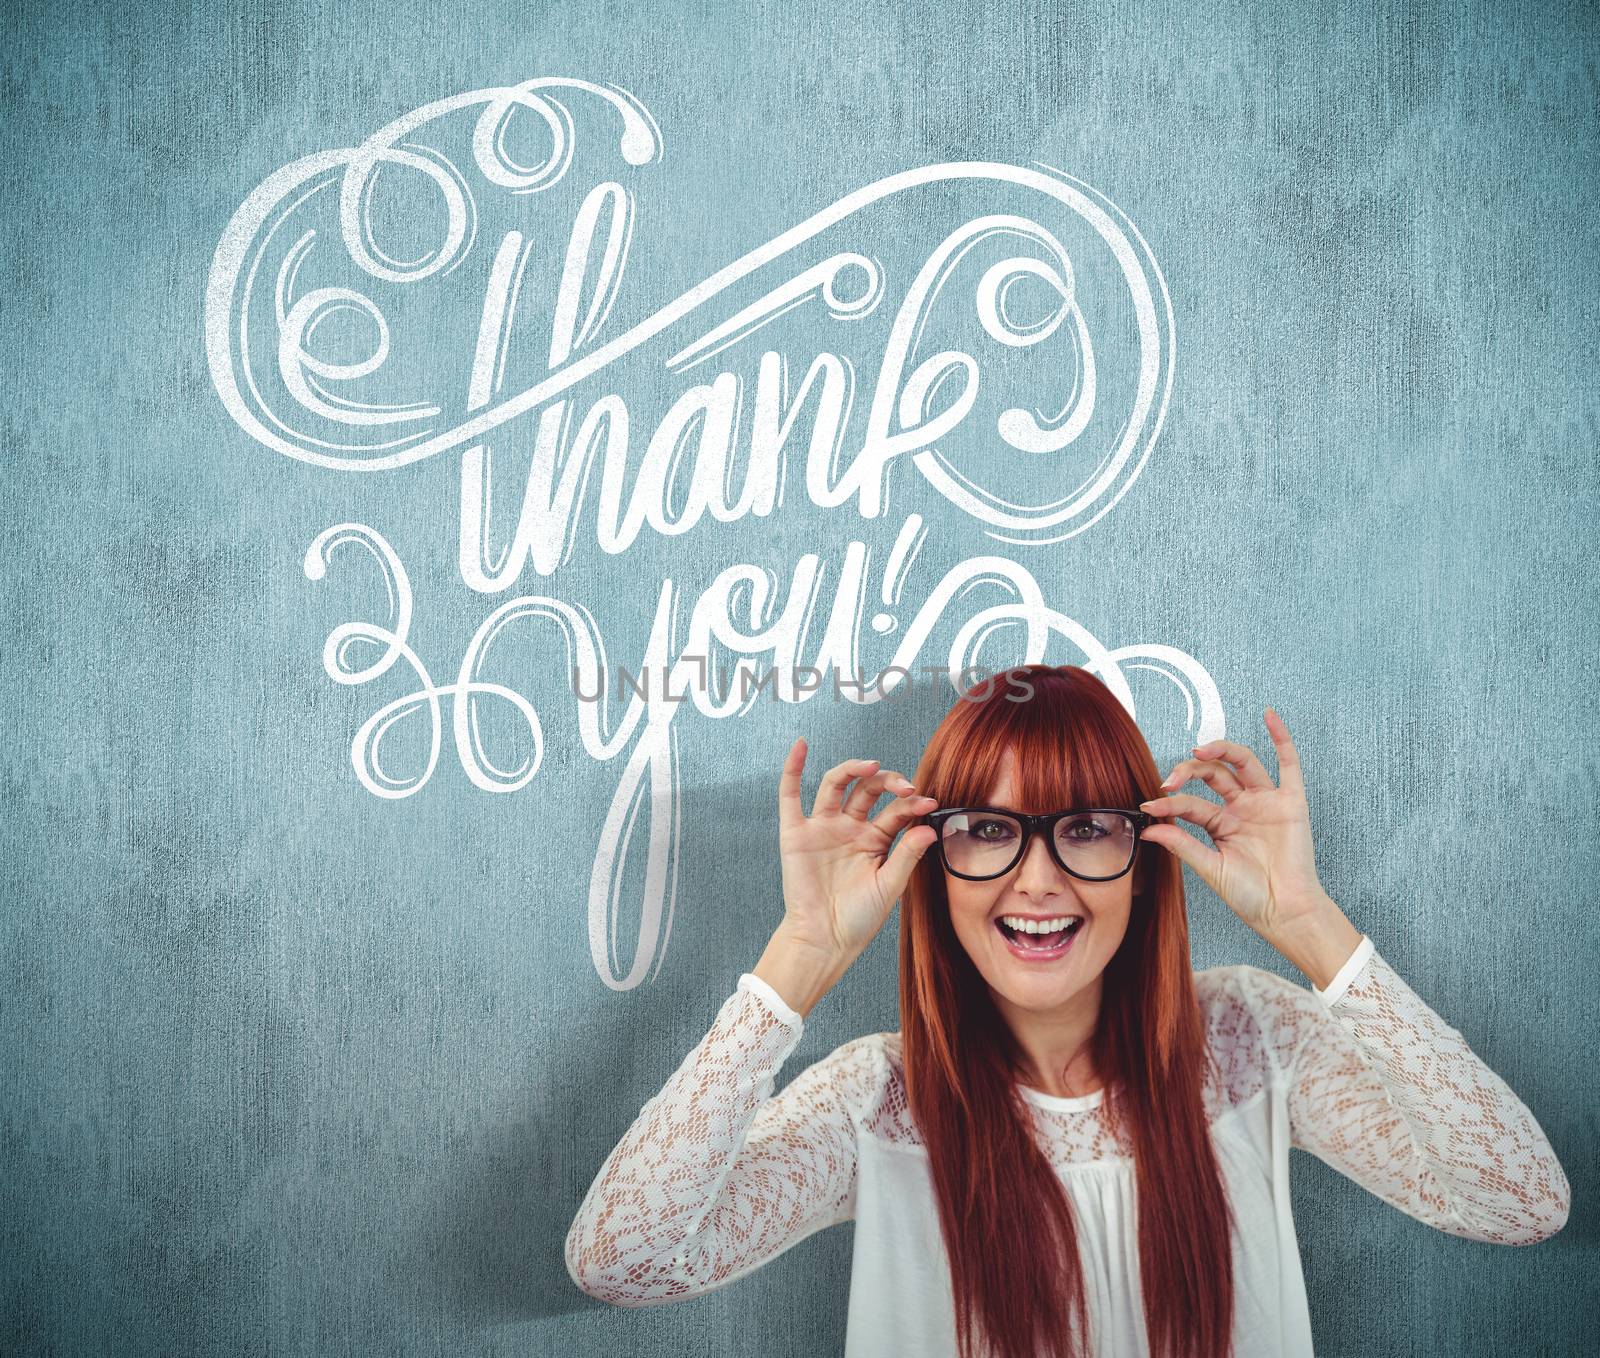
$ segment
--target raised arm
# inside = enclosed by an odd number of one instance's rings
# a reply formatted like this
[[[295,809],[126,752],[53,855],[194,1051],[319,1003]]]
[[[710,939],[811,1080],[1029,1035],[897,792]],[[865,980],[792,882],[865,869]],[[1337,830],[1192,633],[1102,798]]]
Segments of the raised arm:
[[[851,1218],[854,1207],[857,1110],[868,1110],[888,1073],[877,1037],[858,1038],[804,1071],[774,1098],[774,1075],[800,1039],[805,1017],[878,932],[935,832],[924,825],[899,833],[932,805],[903,776],[867,759],[844,760],[824,773],[809,818],[800,799],[806,744],[797,738],[787,754],[777,790],[785,913],[761,958],[724,1003],[710,1030],[634,1122],[592,1183],[566,1240],[567,1269],[580,1289],[622,1305],[648,1305],[696,1295],[736,1280],[821,1227]],[[890,789],[898,795],[873,816],[876,801]]]
[[[856,1141],[851,1108],[870,1098],[884,1064],[871,1038],[849,1042],[801,1073],[773,1098],[774,1076],[800,1039],[804,1021],[764,980],[747,972],[722,1006],[708,1033],[649,1102],[602,1166],[569,1230],[565,1250],[568,1272],[583,1292],[628,1307],[658,1304],[702,1294],[744,1276],[818,1229],[850,1219],[854,1208]]]
[[[1262,969],[1248,969],[1269,1053],[1286,1090],[1292,1144],[1310,1152],[1390,1204],[1443,1232],[1480,1242],[1521,1245],[1547,1240],[1566,1224],[1571,1188],[1551,1145],[1531,1112],[1503,1080],[1470,1049],[1469,1044],[1409,987],[1363,935],[1357,949],[1324,990],[1303,988]]]

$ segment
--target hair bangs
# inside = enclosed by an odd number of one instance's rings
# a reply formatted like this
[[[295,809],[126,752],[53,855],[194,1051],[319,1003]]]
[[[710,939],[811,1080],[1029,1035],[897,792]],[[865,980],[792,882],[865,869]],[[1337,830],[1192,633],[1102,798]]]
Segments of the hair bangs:
[[[1038,814],[1092,806],[1134,807],[1142,797],[1139,772],[1119,756],[1119,735],[1096,707],[1077,700],[1072,686],[1050,673],[1028,675],[1032,691],[1017,698],[1017,689],[998,684],[987,698],[965,700],[971,710],[963,730],[951,732],[949,752],[957,757],[941,761],[935,794],[944,806],[991,805],[1008,750],[1013,756],[1011,809]]]

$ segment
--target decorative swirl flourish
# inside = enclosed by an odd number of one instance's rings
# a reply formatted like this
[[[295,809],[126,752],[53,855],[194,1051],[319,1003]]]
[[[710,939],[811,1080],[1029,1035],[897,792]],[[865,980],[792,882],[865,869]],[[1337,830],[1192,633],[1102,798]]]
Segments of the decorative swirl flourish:
[[[381,565],[389,602],[388,626],[358,621],[338,624],[325,639],[322,656],[325,673],[340,685],[363,685],[381,677],[403,658],[421,686],[381,706],[361,726],[352,741],[351,761],[358,779],[370,793],[390,800],[417,793],[433,775],[440,752],[442,733],[441,699],[453,699],[453,736],[461,765],[474,785],[488,792],[513,792],[528,784],[537,773],[543,758],[543,728],[536,710],[523,695],[508,687],[476,678],[490,643],[504,621],[537,600],[514,600],[491,615],[465,655],[456,683],[437,686],[407,640],[413,611],[411,583],[397,553],[381,534],[363,524],[343,523],[323,530],[313,541],[304,556],[303,571],[313,582],[324,579],[333,549],[349,543],[366,548]],[[525,722],[533,741],[533,754],[513,770],[498,769],[482,750],[476,706],[485,697],[509,702]],[[410,776],[394,776],[384,768],[381,752],[383,738],[393,727],[425,709],[428,717],[428,753],[423,770]],[[350,652],[356,642],[382,646],[382,652],[370,665],[360,666],[351,663]]]
[[[419,129],[462,108],[484,105],[472,137],[474,163],[485,181],[513,193],[541,192],[559,182],[570,164],[575,137],[572,115],[549,91],[563,89],[595,95],[618,111],[624,127],[617,147],[624,162],[637,168],[660,158],[663,143],[658,126],[643,105],[623,88],[567,78],[539,77],[517,86],[473,91],[426,104],[383,127],[357,147],[325,151],[298,159],[270,175],[241,203],[218,242],[208,278],[205,307],[206,354],[214,387],[235,422],[256,441],[299,460],[333,468],[378,470],[418,460],[417,442],[428,430],[379,443],[342,442],[295,429],[262,392],[251,364],[249,322],[256,279],[276,235],[288,227],[300,207],[337,182],[340,235],[349,259],[366,274],[392,284],[414,283],[453,269],[466,257],[476,236],[479,211],[468,180],[443,152],[403,140]],[[289,245],[273,280],[279,332],[278,367],[289,394],[307,410],[343,425],[389,424],[432,419],[442,412],[432,403],[370,405],[333,401],[299,375],[303,368],[340,381],[371,374],[388,356],[388,326],[377,302],[351,288],[322,290],[294,304],[292,283],[317,233],[306,230]],[[413,262],[395,260],[378,245],[370,207],[379,172],[386,167],[414,172],[436,192],[445,213],[444,235],[432,250]],[[358,365],[340,366],[308,354],[302,342],[335,302],[366,313],[378,327],[380,339],[372,355]],[[551,145],[543,162],[527,167],[513,160],[505,142],[508,128],[517,109],[528,110],[542,121]]]

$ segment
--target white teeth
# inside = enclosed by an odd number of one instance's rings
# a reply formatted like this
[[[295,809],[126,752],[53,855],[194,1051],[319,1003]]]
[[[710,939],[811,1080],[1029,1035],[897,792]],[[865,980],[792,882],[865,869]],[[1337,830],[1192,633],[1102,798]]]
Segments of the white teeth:
[[[1016,931],[1036,934],[1057,932],[1068,928],[1079,921],[1079,917],[1066,917],[1045,921],[1040,921],[1014,916],[1003,916],[1001,921]]]

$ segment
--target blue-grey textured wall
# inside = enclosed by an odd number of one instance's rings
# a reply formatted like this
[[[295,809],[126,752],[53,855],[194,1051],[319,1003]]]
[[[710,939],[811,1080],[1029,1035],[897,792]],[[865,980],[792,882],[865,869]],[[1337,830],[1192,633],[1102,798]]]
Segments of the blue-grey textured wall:
[[[572,216],[608,154],[638,200],[627,274],[607,336],[860,186],[913,167],[960,161],[1051,164],[1112,200],[1144,238],[1171,303],[1166,416],[1137,477],[1096,525],[1049,544],[998,542],[901,464],[883,517],[809,503],[798,459],[776,514],[600,551],[587,496],[569,561],[515,586],[588,609],[617,664],[639,661],[666,578],[692,602],[725,565],[755,562],[784,587],[806,551],[825,563],[824,617],[852,538],[881,566],[909,514],[928,529],[896,626],[953,562],[1002,554],[1105,646],[1172,646],[1213,678],[1229,734],[1270,755],[1261,709],[1283,712],[1305,759],[1323,880],[1349,916],[1533,1108],[1572,1178],[1573,1218],[1556,1239],[1524,1251],[1465,1243],[1405,1218],[1308,1157],[1296,1157],[1296,1207],[1320,1353],[1589,1352],[1596,1307],[1596,599],[1596,20],[1586,6],[856,3],[791,5],[205,4],[14,9],[5,44],[5,692],[1,1349],[16,1353],[796,1353],[833,1352],[843,1338],[850,1228],[815,1236],[735,1287],[672,1308],[610,1310],[575,1291],[561,1264],[562,1235],[600,1160],[755,960],[781,909],[772,800],[783,751],[804,732],[818,771],[857,753],[908,770],[950,694],[925,686],[902,704],[759,703],[732,721],[680,717],[668,775],[677,816],[670,932],[642,984],[607,986],[590,945],[590,875],[627,752],[603,763],[580,744],[561,635],[549,622],[508,643],[493,676],[540,707],[544,760],[521,790],[495,794],[469,780],[445,714],[439,766],[409,797],[374,796],[349,754],[360,724],[408,689],[404,664],[366,684],[336,684],[321,663],[330,630],[386,615],[375,559],[345,545],[313,581],[302,564],[317,533],[364,523],[395,548],[416,598],[409,641],[441,685],[502,595],[469,589],[457,567],[460,449],[385,471],[345,472],[274,452],[229,413],[206,355],[206,289],[235,211],[280,166],[361,140],[429,101],[551,74],[617,84],[649,108],[665,147],[655,164],[620,167],[616,112],[572,99],[580,158],[545,198],[483,195],[482,236],[435,291],[393,287],[394,389],[334,394],[463,408],[489,259],[515,210],[546,288]],[[913,263],[975,210],[1021,211],[1026,194],[909,196],[831,239],[883,262],[893,306]],[[785,1078],[855,1034],[896,1027],[893,922],[813,1018]],[[943,450],[1022,502],[1048,498],[1061,464],[995,446],[994,407]],[[1199,738],[1190,691],[1148,670],[1131,675],[1140,723],[1165,768]],[[1191,877],[1196,966],[1239,960],[1292,972]],[[625,392],[644,427],[699,374],[672,377],[658,344],[583,393]],[[416,181],[387,185],[397,260],[435,248],[443,219]],[[967,335],[1011,401],[1053,415],[1056,351],[1036,370]],[[527,415],[498,430],[497,532],[511,524],[534,439]],[[1137,346],[1112,318],[1099,336],[1105,410],[1128,398]],[[775,346],[806,362],[841,326],[812,307],[774,324]],[[496,764],[515,773],[517,713],[484,703]],[[1114,276],[1074,237],[1084,298],[1109,308]],[[547,355],[513,348],[502,395],[529,386]],[[863,404],[870,364],[884,309],[852,339]],[[428,743],[414,713],[394,761],[416,776]],[[642,911],[618,909],[617,974],[628,970]],[[972,609],[950,613],[921,660],[936,664]],[[1015,628],[984,654],[993,669],[1018,658]],[[351,280],[308,262],[301,287]],[[1058,634],[1045,659],[1082,659]],[[339,224],[323,193],[319,241]],[[643,898],[637,854],[623,894]]]

